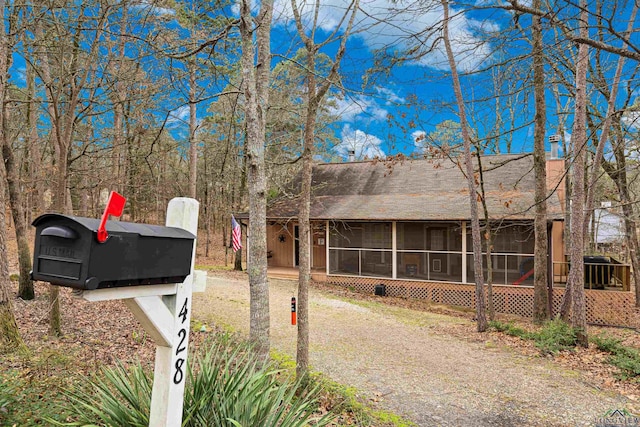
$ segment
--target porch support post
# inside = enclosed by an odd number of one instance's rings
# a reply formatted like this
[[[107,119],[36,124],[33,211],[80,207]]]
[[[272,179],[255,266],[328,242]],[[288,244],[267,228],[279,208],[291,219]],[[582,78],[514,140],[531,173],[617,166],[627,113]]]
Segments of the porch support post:
[[[310,261],[310,273],[312,269],[313,271],[314,259],[314,223],[311,221],[309,221],[310,225],[309,240],[308,246],[310,249],[309,257]]]
[[[329,248],[329,234],[330,236],[329,227],[330,221],[326,219],[325,226],[325,247],[326,255],[325,253],[326,258],[325,267],[326,271],[326,275],[329,275],[330,268],[329,267],[330,260],[329,253],[330,253]]]
[[[392,278],[395,279],[397,278],[397,222],[393,220],[392,225]]]
[[[461,221],[462,241],[462,283],[467,283],[467,232],[466,221]]]

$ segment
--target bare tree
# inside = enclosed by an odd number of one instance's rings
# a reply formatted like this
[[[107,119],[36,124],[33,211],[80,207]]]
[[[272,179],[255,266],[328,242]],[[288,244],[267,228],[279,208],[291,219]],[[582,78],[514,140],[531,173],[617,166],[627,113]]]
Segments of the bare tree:
[[[91,11],[95,33],[91,39],[83,37],[83,21],[89,20],[84,12],[90,10],[90,5],[84,5],[78,8],[67,8],[68,16],[65,21],[54,11],[43,9],[42,13],[48,16],[48,20],[40,18],[35,22],[36,52],[39,68],[39,75],[44,85],[48,106],[49,119],[51,123],[50,139],[54,150],[53,167],[53,207],[55,211],[71,214],[72,209],[68,183],[70,158],[77,127],[96,94],[89,86],[95,77],[100,50],[100,41],[108,15],[106,10],[99,8]],[[50,286],[50,334],[61,335],[59,292],[58,286]]]
[[[586,79],[589,62],[589,46],[584,43],[579,43],[575,74],[575,102],[574,121],[572,134],[573,164],[573,189],[571,209],[571,233],[570,260],[571,264],[561,311],[562,318],[577,330],[578,343],[584,347],[588,346],[588,337],[586,327],[586,314],[584,284],[584,261],[583,257],[584,245],[584,236],[585,178],[584,174],[586,159],[586,146],[587,142],[586,125],[587,86]],[[579,23],[579,29],[580,37],[588,37],[588,15],[585,2],[581,0],[581,9]]]
[[[30,300],[35,297],[33,284],[30,278],[31,262],[31,255],[29,247],[26,220],[24,209],[24,194],[20,189],[20,176],[13,148],[7,132],[3,129],[1,133],[0,143],[2,147],[2,156],[7,184],[12,217],[14,224],[17,243],[20,275],[19,281],[18,296],[23,299]],[[15,41],[19,34],[16,28],[10,28],[17,24],[18,7],[13,4],[11,15],[7,20],[10,25],[8,29],[10,34],[6,33],[4,22],[1,29],[2,39],[2,47],[0,51],[2,58],[0,65],[0,84],[2,84],[2,94],[0,106],[0,115],[4,118],[0,125],[5,126],[10,115],[10,110],[8,106],[9,101],[6,96],[9,85],[9,70]],[[5,7],[2,6],[2,19],[5,19]]]
[[[473,161],[471,153],[471,140],[466,117],[464,100],[458,75],[456,62],[449,38],[449,7],[448,0],[441,0],[444,14],[443,19],[442,37],[451,71],[454,94],[457,102],[464,147],[464,161],[469,193],[471,219],[473,250],[476,308],[477,330],[482,333],[488,327],[486,316],[484,288],[484,280],[482,262],[482,251],[481,232],[478,213],[477,194]]]
[[[265,159],[266,116],[268,107],[268,90],[271,60],[270,43],[270,35],[273,10],[273,0],[262,0],[257,18],[252,17],[252,1],[242,0],[240,4],[240,22],[239,26],[242,43],[242,84],[245,100],[245,113],[247,140],[247,159],[249,199],[249,214],[250,218],[248,234],[249,239],[248,266],[250,289],[250,339],[256,344],[258,352],[266,359],[269,355],[270,341],[269,290],[267,277],[266,228],[266,192]]]
[[[4,185],[5,179],[4,174],[0,173],[0,344],[2,344],[1,350],[18,348],[22,343],[11,304],[10,290],[10,281],[7,250],[7,242],[5,214],[5,202],[4,197],[6,189]],[[6,0],[0,0],[0,52],[0,137],[3,142],[6,138],[5,133],[5,97],[8,86],[7,74],[9,55],[9,38],[6,36],[5,21]]]
[[[292,9],[294,13],[298,34],[303,41],[306,55],[306,100],[305,123],[303,133],[302,173],[301,192],[298,212],[300,251],[298,294],[298,330],[296,366],[297,378],[304,379],[308,376],[309,354],[309,309],[308,292],[311,268],[311,239],[310,208],[313,162],[316,140],[316,125],[318,117],[318,111],[325,96],[332,85],[336,84],[340,64],[346,50],[346,41],[350,34],[359,4],[359,0],[353,0],[340,20],[333,33],[320,43],[316,43],[316,34],[320,5],[319,1],[313,5],[313,17],[309,35],[305,31],[301,13],[296,0],[291,0]],[[322,82],[318,82],[316,61],[318,53],[323,47],[336,40],[338,34],[342,29],[342,24],[350,14],[348,24],[340,36],[340,44],[331,68]]]
[[[615,72],[610,86],[604,78],[602,70],[598,67],[600,79],[605,86],[600,87],[610,88],[607,105],[607,110],[604,119],[600,125],[601,131],[596,150],[596,154],[593,161],[592,168],[592,173],[587,187],[586,208],[586,212],[584,220],[584,233],[586,234],[589,228],[590,219],[593,214],[596,189],[598,180],[600,176],[600,169],[603,159],[605,146],[608,141],[613,118],[616,113],[616,103],[623,69],[625,61],[625,56],[619,56]],[[636,15],[638,10],[638,3],[634,3],[631,13],[629,17],[628,24],[625,34],[630,34],[634,28]]]
[[[616,104],[625,58],[624,56],[619,56],[612,82],[608,83],[600,66],[595,68],[601,83],[597,86],[606,97],[608,91],[608,98],[606,115],[600,126],[601,131],[593,164],[591,177],[587,189],[586,212],[584,220],[584,229],[585,235],[589,227],[589,220],[593,215],[595,195],[601,165],[614,182],[617,189],[623,212],[626,244],[629,249],[635,286],[635,306],[640,308],[640,261],[638,257],[638,237],[634,219],[634,207],[629,193],[626,160],[626,147],[621,126],[620,114],[616,110]],[[618,167],[613,167],[610,163],[603,160],[605,145],[611,139],[614,157]],[[639,5],[635,3],[630,14],[625,35],[630,34],[635,25],[635,19]],[[616,130],[610,139],[611,131],[612,127]]]
[[[7,251],[7,237],[5,217],[5,208],[0,209],[0,353],[9,350],[17,349],[23,345],[11,303],[10,280]],[[0,172],[0,206],[5,206],[4,193],[5,195],[4,177]],[[0,7],[4,8],[5,0],[0,0]],[[0,124],[4,121],[0,117]],[[2,100],[2,95],[0,92],[0,100]]]
[[[548,247],[547,216],[547,187],[545,141],[546,116],[544,54],[541,19],[539,16],[532,16],[531,33],[532,39],[533,77],[535,105],[534,130],[534,161],[535,183],[535,214],[534,225],[535,233],[534,266],[534,298],[533,315],[534,321],[540,323],[550,318],[548,286]],[[541,5],[541,0],[533,0],[533,7],[538,9]]]

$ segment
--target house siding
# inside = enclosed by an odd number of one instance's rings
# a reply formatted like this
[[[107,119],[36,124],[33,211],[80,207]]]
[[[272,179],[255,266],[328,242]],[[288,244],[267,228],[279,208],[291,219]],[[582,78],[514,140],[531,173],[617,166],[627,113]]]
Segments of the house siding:
[[[289,223],[287,224],[272,224],[267,226],[267,249],[270,255],[268,259],[268,266],[279,267],[294,267],[294,260],[293,256],[294,246],[293,224]]]

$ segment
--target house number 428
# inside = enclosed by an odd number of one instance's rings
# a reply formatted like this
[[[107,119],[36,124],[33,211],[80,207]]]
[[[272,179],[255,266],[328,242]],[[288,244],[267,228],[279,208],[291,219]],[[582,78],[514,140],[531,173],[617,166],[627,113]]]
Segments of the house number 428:
[[[185,362],[185,358],[180,354],[186,351],[187,346],[186,342],[187,338],[187,331],[184,325],[187,320],[188,308],[188,297],[186,297],[178,316],[181,320],[181,325],[183,326],[178,332],[178,336],[180,340],[175,349],[175,355],[178,356],[175,363],[175,371],[173,379],[174,384],[180,384],[184,379],[184,372],[183,370]]]

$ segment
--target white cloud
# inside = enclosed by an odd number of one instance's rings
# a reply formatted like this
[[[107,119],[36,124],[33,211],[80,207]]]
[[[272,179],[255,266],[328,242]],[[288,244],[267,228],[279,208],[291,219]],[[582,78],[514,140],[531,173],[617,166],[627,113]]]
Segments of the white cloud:
[[[392,47],[404,50],[410,49],[417,45],[429,47],[441,38],[440,28],[443,17],[443,10],[439,2],[409,2],[386,0],[361,0],[360,9],[355,20],[354,32],[371,49],[388,49]],[[451,9],[449,27],[451,43],[460,69],[471,70],[477,67],[491,55],[491,47],[480,38],[479,33],[487,31],[496,31],[499,27],[495,22],[488,20],[480,21],[469,18],[459,10]],[[347,0],[328,0],[323,2],[318,12],[318,26],[326,31],[332,31],[339,25],[341,18],[351,3]],[[448,69],[448,63],[442,42],[438,42],[435,49],[427,54],[425,48],[418,48],[417,53],[425,55],[415,60],[415,64],[441,69]],[[293,20],[292,8],[289,0],[275,0],[274,15],[276,24],[290,26]],[[313,22],[315,2],[298,1],[305,28],[309,29]],[[346,25],[347,19],[342,25]]]
[[[347,158],[352,149],[355,153],[355,158],[358,160],[362,160],[366,158],[385,157],[385,153],[380,147],[382,140],[375,136],[366,133],[360,130],[352,130],[351,126],[347,124],[343,127],[341,136],[342,140],[340,144],[334,147],[338,154],[345,158]]]
[[[340,20],[350,3],[342,0],[332,0],[322,3],[319,10],[317,24],[318,28],[328,32],[335,30],[340,23]],[[293,23],[294,19],[293,9],[290,0],[275,0],[274,5],[274,23],[282,25],[289,25]],[[309,28],[313,21],[314,15],[315,2],[298,1],[297,6],[303,21],[303,26]]]
[[[172,126],[178,126],[185,123],[188,123],[190,111],[188,105],[184,105],[170,112],[167,121],[167,125]]]
[[[416,149],[416,152],[421,153],[425,152],[426,144],[425,145],[426,135],[427,135],[425,131],[421,130],[417,130],[413,132],[412,132],[411,136],[413,141],[413,143]]]
[[[403,104],[406,102],[405,98],[400,96],[390,89],[384,87],[376,86],[376,90],[381,97],[386,99],[386,105],[397,104]]]
[[[26,67],[22,66],[18,67],[16,67],[11,70],[11,80],[15,83],[20,86],[22,86],[26,84]]]
[[[387,110],[379,106],[373,98],[365,96],[357,96],[345,99],[331,98],[329,101],[330,108],[329,109],[330,114],[337,116],[340,120],[345,122],[354,121],[356,117],[361,118],[365,117],[375,121],[381,121],[386,120],[388,114]]]
[[[640,111],[635,109],[633,110],[623,112],[622,121],[630,128],[636,130],[640,129]],[[640,103],[640,98],[636,97],[631,105],[637,108]],[[638,91],[640,89],[636,89],[634,92]]]
[[[636,111],[632,111],[634,112],[625,112],[623,115],[622,120],[627,126],[631,128],[638,129],[640,128],[640,112]]]
[[[171,15],[175,15],[175,10],[169,8],[154,6],[152,0],[142,0],[138,3],[133,5],[133,7],[138,9],[147,11],[154,15],[160,16]]]

